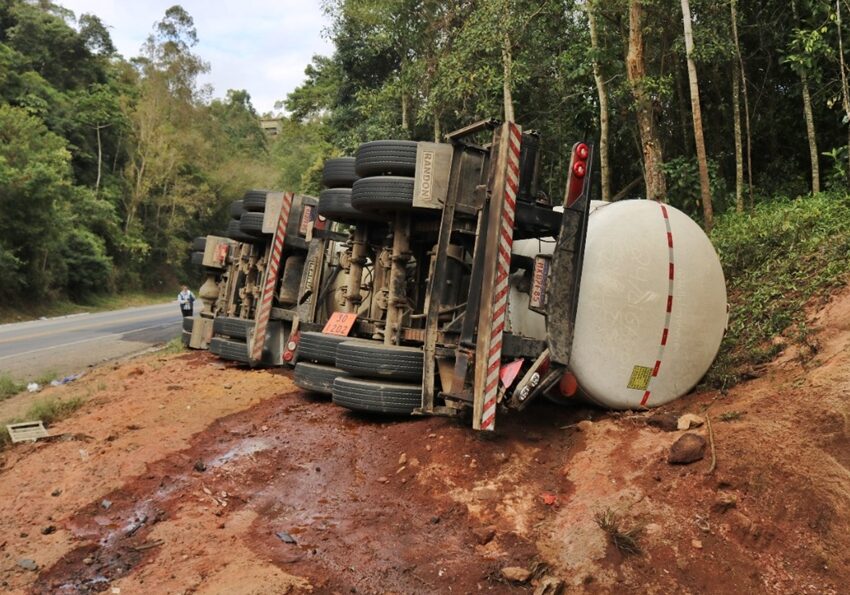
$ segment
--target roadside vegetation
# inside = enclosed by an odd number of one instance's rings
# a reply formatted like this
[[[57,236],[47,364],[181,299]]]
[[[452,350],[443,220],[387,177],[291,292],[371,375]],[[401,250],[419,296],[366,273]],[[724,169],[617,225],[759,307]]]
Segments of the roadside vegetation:
[[[162,355],[170,355],[184,352],[187,348],[183,344],[181,337],[178,336],[172,339],[161,348],[158,352]]]
[[[49,370],[42,373],[37,377],[24,381],[15,380],[12,376],[6,373],[0,374],[0,402],[25,390],[29,382],[33,382],[42,387],[46,386],[52,381],[57,378],[57,374],[53,370]]]
[[[4,400],[19,393],[25,388],[25,384],[15,381],[9,374],[0,374],[0,401]]]
[[[38,319],[42,317],[50,317],[63,316],[82,313],[89,313],[150,305],[164,302],[175,299],[177,288],[168,291],[150,292],[134,291],[116,294],[105,294],[91,295],[77,302],[67,299],[56,300],[45,302],[9,304],[0,305],[0,324]]]
[[[705,380],[708,385],[721,388],[730,386],[750,375],[757,374],[757,367],[769,361],[788,344],[797,344],[803,358],[816,354],[817,346],[809,341],[811,330],[806,324],[806,316],[812,313],[807,306],[816,308],[826,302],[835,289],[847,284],[850,273],[850,195],[823,193],[815,196],[775,200],[757,205],[751,212],[727,214],[720,218],[711,237],[723,263],[731,309],[729,328],[716,361]]]

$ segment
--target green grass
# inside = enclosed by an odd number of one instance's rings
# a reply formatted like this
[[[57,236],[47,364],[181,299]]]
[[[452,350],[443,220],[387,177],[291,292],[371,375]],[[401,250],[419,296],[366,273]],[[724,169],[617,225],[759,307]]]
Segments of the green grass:
[[[86,401],[81,397],[78,396],[66,399],[52,398],[47,398],[37,401],[31,406],[23,417],[10,419],[3,421],[0,425],[0,449],[12,443],[10,437],[6,429],[6,425],[26,421],[32,421],[41,420],[46,427],[69,416],[81,407]]]
[[[37,319],[41,317],[53,317],[88,312],[106,311],[148,305],[165,301],[169,299],[175,299],[179,289],[175,287],[173,291],[165,292],[132,292],[108,295],[94,296],[83,302],[77,303],[67,300],[52,300],[37,304],[13,305],[6,305],[0,306],[0,324],[14,322]]]
[[[7,374],[0,374],[0,401],[7,399],[25,390],[28,382],[35,382],[42,387],[48,386],[52,380],[57,379],[57,374],[54,370],[49,370],[30,380],[21,382],[16,380]]]
[[[25,384],[19,383],[17,382],[7,374],[2,374],[0,377],[0,402],[17,394],[25,388]]]
[[[817,196],[767,202],[744,214],[731,213],[719,218],[711,237],[721,259],[726,277],[730,306],[730,324],[717,359],[703,381],[707,385],[723,389],[740,381],[751,368],[770,361],[783,347],[772,340],[781,334],[785,341],[809,347],[806,352],[813,351],[807,341],[811,330],[806,326],[804,306],[812,301],[825,303],[832,291],[847,283],[850,269],[850,196],[823,193]]]
[[[186,347],[183,345],[181,337],[178,336],[170,340],[158,353],[165,355],[177,353],[180,353],[186,350]]]
[[[27,419],[40,420],[47,426],[53,423],[69,416],[83,405],[84,401],[82,397],[75,397],[63,400],[56,398],[48,398],[37,401],[31,406],[26,415]]]
[[[59,376],[55,370],[49,370],[42,373],[38,376],[31,380],[43,387],[48,385]]]

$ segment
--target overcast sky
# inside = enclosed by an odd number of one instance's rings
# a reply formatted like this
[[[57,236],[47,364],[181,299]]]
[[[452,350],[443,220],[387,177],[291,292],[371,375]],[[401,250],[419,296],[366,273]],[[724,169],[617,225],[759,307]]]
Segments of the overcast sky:
[[[167,8],[178,3],[193,17],[200,40],[194,51],[210,64],[212,71],[200,81],[214,86],[214,97],[224,97],[228,89],[247,89],[258,112],[273,111],[274,102],[282,99],[303,81],[305,68],[315,54],[331,55],[333,46],[322,35],[328,22],[321,10],[319,0],[140,0],[57,0],[57,4],[70,9],[78,16],[84,13],[94,13],[108,26],[114,44],[125,58],[137,56],[144,41],[151,32],[154,22],[162,19]]]

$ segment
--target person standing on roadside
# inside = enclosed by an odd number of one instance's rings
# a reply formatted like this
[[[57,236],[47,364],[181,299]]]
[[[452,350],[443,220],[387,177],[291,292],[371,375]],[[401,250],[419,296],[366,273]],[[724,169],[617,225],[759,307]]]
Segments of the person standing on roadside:
[[[186,285],[182,285],[180,293],[178,295],[178,304],[184,317],[191,317],[193,314],[193,305],[196,298]]]

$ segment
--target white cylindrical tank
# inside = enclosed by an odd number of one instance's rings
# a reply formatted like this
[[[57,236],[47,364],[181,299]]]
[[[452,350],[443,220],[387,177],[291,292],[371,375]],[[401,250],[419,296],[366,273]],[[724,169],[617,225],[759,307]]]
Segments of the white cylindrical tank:
[[[608,204],[590,214],[570,367],[585,395],[597,404],[614,409],[634,409],[661,405],[688,393],[706,372],[716,356],[727,324],[727,299],[724,275],[717,254],[703,230],[685,214],[670,206],[647,200],[629,200]]]

